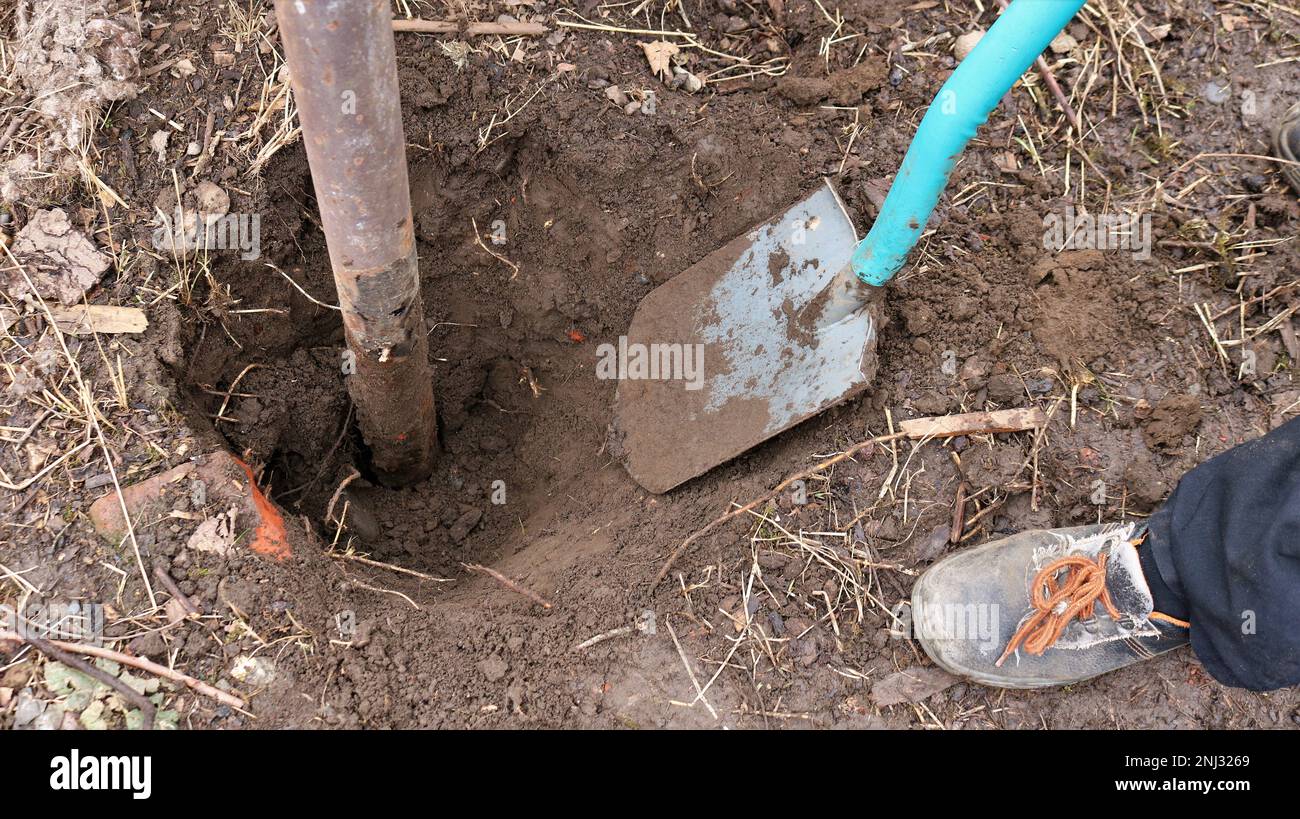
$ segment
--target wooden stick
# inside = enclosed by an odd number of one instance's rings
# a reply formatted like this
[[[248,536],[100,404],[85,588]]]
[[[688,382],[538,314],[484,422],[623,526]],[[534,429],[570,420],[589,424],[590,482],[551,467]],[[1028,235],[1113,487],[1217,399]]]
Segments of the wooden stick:
[[[144,717],[144,730],[151,730],[155,725],[156,709],[152,702],[142,694],[136,691],[119,678],[89,663],[62,650],[45,639],[27,635],[26,641],[49,657],[107,685],[139,709]]]
[[[958,485],[954,505],[949,538],[949,544],[959,543],[964,527],[966,496],[969,487],[963,478]]]
[[[161,564],[155,564],[153,568],[155,577],[189,615],[197,615],[201,613],[191,600],[181,591],[174,580]]]
[[[804,479],[853,456],[877,443],[892,441],[904,437],[914,439],[940,438],[983,433],[1020,431],[1028,429],[1041,429],[1048,421],[1039,408],[1018,408],[1007,410],[972,413],[909,420],[900,423],[898,432],[874,437],[855,444],[844,451],[786,479],[764,495],[744,505],[731,510],[715,519],[685,539],[670,555],[649,587],[652,592],[666,576],[674,563],[691,544],[724,523],[750,511],[774,497],[796,481]]]
[[[132,656],[114,650],[92,645],[52,640],[46,642],[55,647],[69,652],[108,659],[160,676],[173,681],[183,683],[198,692],[235,708],[244,708],[245,702],[241,699],[188,675],[153,662],[145,658]],[[28,642],[28,638],[12,631],[0,629],[0,641]]]
[[[553,604],[533,591],[521,586],[494,569],[478,564],[461,563],[463,567],[469,570],[484,574],[494,579],[509,589],[526,597],[547,609],[553,608]]]
[[[979,412],[914,419],[901,422],[899,428],[906,437],[914,439],[933,438],[947,438],[955,436],[1022,431],[1030,429],[1040,429],[1048,422],[1041,410],[1035,407],[986,412]]]
[[[536,36],[548,33],[550,29],[541,24],[520,22],[510,23],[481,22],[465,23],[454,21],[431,21],[415,19],[393,19],[393,32],[407,32],[437,34],[457,33],[466,36],[495,35],[508,36]]]

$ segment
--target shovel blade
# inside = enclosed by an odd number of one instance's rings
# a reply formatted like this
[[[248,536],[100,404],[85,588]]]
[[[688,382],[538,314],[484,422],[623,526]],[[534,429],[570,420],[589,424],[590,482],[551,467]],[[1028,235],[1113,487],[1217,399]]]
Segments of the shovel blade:
[[[636,481],[651,492],[664,492],[701,474],[814,415],[865,390],[875,373],[876,308],[866,307],[828,327],[812,327],[800,314],[848,264],[858,239],[853,226],[834,188],[829,182],[770,221],[733,240],[644,297],[628,331],[604,366],[604,377],[618,377],[610,446]]]

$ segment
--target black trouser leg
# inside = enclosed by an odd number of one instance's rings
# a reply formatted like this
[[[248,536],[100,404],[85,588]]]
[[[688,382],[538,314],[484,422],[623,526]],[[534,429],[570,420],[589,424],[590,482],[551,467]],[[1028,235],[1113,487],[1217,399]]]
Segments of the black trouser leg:
[[[1300,418],[1296,418],[1257,440],[1235,447],[1186,473],[1169,499],[1151,518],[1148,542],[1139,549],[1160,610],[1191,622],[1190,637],[1194,652],[1210,674],[1221,683],[1256,690],[1268,690],[1300,684]],[[1150,577],[1153,563],[1159,577]]]

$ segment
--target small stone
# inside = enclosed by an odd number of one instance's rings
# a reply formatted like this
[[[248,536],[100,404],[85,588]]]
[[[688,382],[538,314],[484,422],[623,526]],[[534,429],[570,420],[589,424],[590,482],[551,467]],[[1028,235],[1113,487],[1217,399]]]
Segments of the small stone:
[[[1053,39],[1049,45],[1050,50],[1055,54],[1060,55],[1069,53],[1078,46],[1078,42],[1072,35],[1067,32],[1062,31]]]
[[[1231,95],[1231,83],[1226,80],[1212,80],[1203,86],[1202,94],[1207,101],[1213,104],[1221,104],[1227,101]]]
[[[247,655],[242,655],[236,659],[229,672],[232,677],[241,682],[256,688],[264,687],[274,681],[276,674],[276,670],[272,661],[263,657],[255,657]]]
[[[626,104],[623,109],[625,114],[630,115],[637,112],[641,108],[641,103],[637,101],[631,101]]]
[[[57,704],[51,704],[37,717],[31,723],[31,728],[35,730],[59,730],[62,726],[65,710],[63,707]]]
[[[1011,374],[1003,373],[991,377],[988,382],[988,398],[1000,404],[1006,405],[1018,402],[1024,396],[1024,387],[1019,378]]]
[[[984,30],[980,29],[975,29],[956,38],[953,48],[954,56],[959,60],[963,60],[969,55],[985,34]]]
[[[465,512],[457,518],[451,527],[449,533],[452,540],[457,543],[462,542],[479,522],[482,516],[482,511],[478,509],[472,509]]]
[[[208,180],[202,180],[195,186],[194,193],[198,210],[204,217],[219,217],[228,213],[230,204],[230,197],[221,187]]]
[[[1051,378],[1044,377],[1028,379],[1026,383],[1031,394],[1038,395],[1045,395],[1051,393],[1054,387],[1054,383]]]
[[[152,658],[166,657],[168,646],[158,631],[149,631],[132,640],[128,645],[132,652],[137,655]]]
[[[779,637],[783,636],[786,630],[784,620],[778,612],[773,611],[768,613],[768,620],[774,636]]]
[[[963,364],[959,373],[960,379],[972,386],[980,386],[989,373],[991,368],[991,362],[985,357],[978,355],[972,355]]]
[[[611,85],[605,89],[604,93],[607,99],[620,107],[625,107],[629,101],[627,95],[622,91],[618,85]]]
[[[113,478],[111,473],[105,472],[87,478],[82,487],[87,490],[96,489],[107,485],[113,483]]]
[[[154,132],[150,139],[150,146],[152,151],[156,156],[157,160],[160,164],[166,162],[166,151],[170,136],[170,131],[160,129]]]

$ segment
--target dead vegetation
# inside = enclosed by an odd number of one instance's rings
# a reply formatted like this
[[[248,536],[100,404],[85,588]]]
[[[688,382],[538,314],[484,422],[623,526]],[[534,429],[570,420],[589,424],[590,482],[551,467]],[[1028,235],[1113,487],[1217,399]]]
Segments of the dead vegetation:
[[[114,647],[99,656],[181,684],[149,694],[181,724],[209,725],[213,701],[239,708],[262,681],[260,659],[316,651],[325,640],[284,611],[270,630],[233,606],[198,611],[187,592],[160,580],[148,558],[160,521],[133,521],[121,489],[195,453],[200,445],[176,406],[148,384],[161,380],[143,348],[115,331],[72,335],[15,235],[53,205],[65,206],[69,226],[111,260],[112,287],[88,281],[64,305],[152,309],[166,301],[210,332],[236,338],[226,323],[280,308],[244,305],[231,294],[213,254],[160,251],[133,226],[157,227],[172,205],[184,212],[199,182],[230,167],[224,188],[255,188],[269,166],[301,136],[271,13],[261,0],[227,0],[212,38],[168,46],[176,29],[195,21],[95,1],[70,3],[18,1],[0,15],[5,41],[0,53],[0,197],[5,201],[3,277],[12,282],[0,307],[0,403],[0,485],[4,490],[0,601],[18,610],[53,593],[49,572],[70,539],[94,540],[84,509],[97,493],[117,493],[129,533],[89,562],[98,586],[79,590],[106,603]],[[733,506],[683,547],[683,565],[657,563],[672,584],[667,630],[695,696],[677,706],[708,710],[717,685],[744,691],[740,716],[772,724],[880,714],[864,693],[890,672],[923,662],[913,642],[889,636],[912,578],[948,547],[992,537],[1010,504],[1036,512],[1073,490],[1043,480],[1040,457],[1075,447],[1074,429],[1148,408],[1121,394],[1124,384],[1152,382],[1155,372],[1094,372],[1081,366],[1013,374],[1018,380],[1047,379],[1050,389],[1023,397],[1049,419],[1034,434],[968,435],[963,442],[909,441],[895,428],[826,456],[751,505]],[[1186,25],[1209,44],[1199,59],[1218,67],[1224,40],[1245,31],[1263,54],[1257,69],[1300,62],[1300,12],[1283,3],[1213,2],[1213,16],[1189,24],[1180,4],[1096,0],[1045,59],[1069,106],[1062,107],[1043,74],[1028,73],[1012,94],[1021,105],[982,132],[973,148],[991,157],[990,174],[949,194],[950,205],[996,213],[1036,186],[1044,200],[1071,200],[1085,213],[1153,213],[1165,228],[1146,275],[1161,279],[1168,297],[1151,319],[1173,336],[1192,328],[1197,361],[1274,406],[1276,419],[1300,414],[1300,390],[1290,380],[1298,359],[1295,212],[1262,139],[1270,100],[1234,89],[1222,118],[1231,134],[1209,149],[1182,140],[1183,126],[1214,102],[1167,64],[1182,59],[1170,33]],[[708,118],[716,94],[769,92],[780,79],[799,72],[787,34],[796,3],[720,3],[721,32],[676,0],[598,3],[592,12],[531,13],[530,4],[396,2],[397,14],[408,19],[543,23],[548,35],[436,35],[449,71],[475,71],[475,57],[513,70],[474,116],[479,155],[510,142],[553,95],[592,92],[639,113],[656,94],[686,89],[699,118]],[[917,3],[883,28],[859,7],[819,0],[800,9],[815,32],[821,76],[880,61],[898,81],[951,68],[954,32],[989,23],[991,4]],[[113,146],[96,142],[127,100],[164,78],[183,81],[238,70],[236,89],[208,100],[147,98],[150,120],[125,153],[165,168],[159,189],[125,194]],[[864,165],[880,121],[913,128],[923,112],[899,96],[883,109],[826,105],[838,119],[838,173],[850,178]],[[1004,694],[906,704],[912,725],[1008,724]],[[16,691],[45,688],[45,699],[65,703],[77,684],[55,689],[50,665],[24,647],[0,664],[0,714],[18,705]],[[655,70],[614,96],[579,61],[582,38],[603,39]],[[967,251],[939,226],[927,234],[900,286],[921,279]],[[818,711],[796,696],[803,676],[823,667],[844,682],[846,694]],[[219,432],[233,404],[258,397],[240,389],[247,371],[204,388],[221,402],[211,424]],[[962,467],[976,452],[1012,452],[1011,468],[995,480]],[[339,562],[395,574],[414,571],[373,559],[343,542],[328,555]],[[539,607],[564,606],[493,569],[468,564]],[[166,663],[141,664],[130,645],[151,635],[163,640]],[[1092,511],[1099,517],[1131,512],[1127,491],[1111,488]],[[643,624],[618,626],[577,645],[584,649],[649,630]],[[172,633],[195,623],[205,634],[182,656]],[[1132,174],[1106,156],[1119,148],[1146,161]],[[352,582],[377,593],[412,598],[367,575]],[[442,151],[435,135],[408,134],[414,150]],[[471,220],[480,247],[519,277],[522,266],[488,248]],[[198,502],[177,510],[195,523],[216,511]],[[112,705],[109,726],[128,725],[130,709]],[[241,657],[242,682],[230,672],[230,647]],[[952,395],[958,410],[973,408],[974,394]],[[526,369],[537,402],[548,395]],[[1102,394],[1094,405],[1079,398],[1089,388]]]

